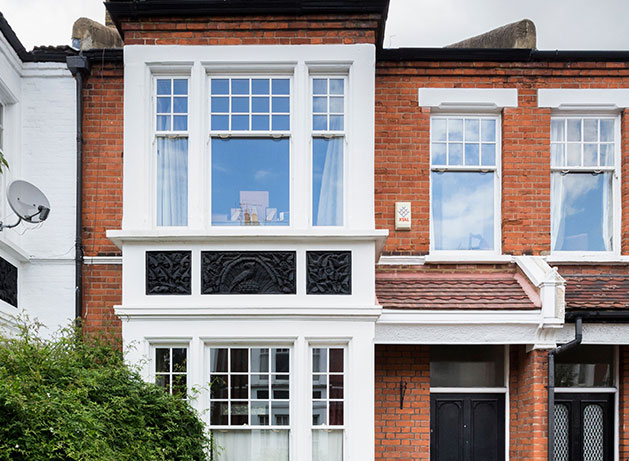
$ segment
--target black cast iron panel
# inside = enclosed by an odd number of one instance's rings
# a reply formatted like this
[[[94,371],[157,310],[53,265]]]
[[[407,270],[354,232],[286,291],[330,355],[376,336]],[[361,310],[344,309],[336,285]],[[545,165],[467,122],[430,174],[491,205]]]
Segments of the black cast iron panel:
[[[350,251],[307,251],[307,294],[347,295],[351,295],[351,272],[352,268]]]
[[[191,251],[146,251],[146,295],[191,295]]]
[[[264,252],[248,251],[206,251],[201,253],[202,294],[296,294],[296,253],[289,251],[268,251]]]
[[[6,260],[0,257],[0,300],[4,301],[9,304],[15,307],[18,307],[18,269]]]

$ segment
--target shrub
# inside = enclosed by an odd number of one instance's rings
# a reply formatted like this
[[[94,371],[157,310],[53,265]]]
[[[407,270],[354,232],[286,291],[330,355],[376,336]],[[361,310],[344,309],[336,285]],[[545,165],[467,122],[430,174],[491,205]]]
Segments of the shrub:
[[[187,402],[172,396],[153,384],[144,382],[137,371],[126,366],[121,351],[104,341],[83,337],[78,330],[69,330],[51,340],[42,340],[37,333],[38,327],[25,325],[18,336],[11,338],[0,338],[0,460],[109,460],[113,461],[138,460],[204,460],[210,444],[203,424]]]

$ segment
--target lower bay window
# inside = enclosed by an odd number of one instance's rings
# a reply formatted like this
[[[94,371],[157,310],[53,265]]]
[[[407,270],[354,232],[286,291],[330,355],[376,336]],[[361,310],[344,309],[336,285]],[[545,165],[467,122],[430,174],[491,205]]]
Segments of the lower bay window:
[[[276,347],[209,347],[210,425],[215,443],[219,448],[215,456],[216,461],[289,461],[289,456],[291,376],[290,348]]]
[[[312,461],[343,461],[343,453],[345,395],[344,391],[345,387],[345,349],[337,347],[317,347],[312,347]]]
[[[168,393],[184,398],[187,396],[188,374],[188,351],[187,347],[181,346],[160,346],[154,347],[154,373],[155,383],[159,386],[165,389]]]

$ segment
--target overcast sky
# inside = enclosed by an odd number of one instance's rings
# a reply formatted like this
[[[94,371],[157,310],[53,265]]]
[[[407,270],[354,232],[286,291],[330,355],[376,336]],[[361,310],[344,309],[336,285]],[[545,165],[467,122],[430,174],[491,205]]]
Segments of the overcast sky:
[[[409,0],[392,0],[386,32],[385,47],[430,46],[441,47],[474,36],[499,26],[525,18],[533,20],[536,25],[539,49],[629,49],[629,0]],[[28,51],[35,45],[49,45],[70,44],[71,29],[74,21],[81,16],[89,17],[100,22],[104,22],[104,7],[101,0],[0,0],[0,9]]]

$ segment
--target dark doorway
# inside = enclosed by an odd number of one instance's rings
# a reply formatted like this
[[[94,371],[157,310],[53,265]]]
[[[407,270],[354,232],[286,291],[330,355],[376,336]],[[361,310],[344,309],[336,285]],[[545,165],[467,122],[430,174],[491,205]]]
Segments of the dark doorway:
[[[613,449],[614,395],[605,393],[555,393],[555,407],[554,430],[555,436],[554,461],[612,461],[614,457]]]
[[[439,393],[431,394],[431,461],[505,461],[505,394]]]

